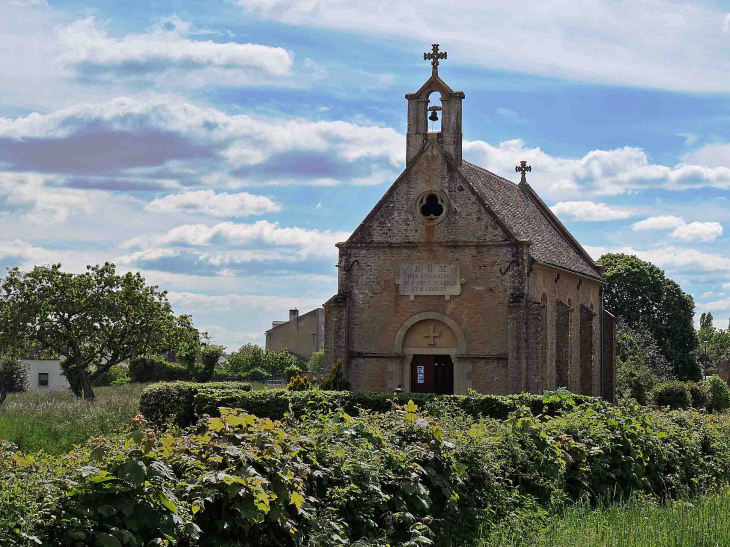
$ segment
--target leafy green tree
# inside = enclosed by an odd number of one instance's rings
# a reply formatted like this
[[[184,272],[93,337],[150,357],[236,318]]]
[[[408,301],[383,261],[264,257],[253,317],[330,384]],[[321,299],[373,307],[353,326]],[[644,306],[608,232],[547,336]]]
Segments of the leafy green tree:
[[[631,326],[642,324],[649,330],[656,341],[662,353],[672,365],[675,375],[683,379],[700,379],[702,374],[694,353],[698,345],[698,337],[693,325],[694,302],[691,296],[683,292],[677,283],[666,277],[664,271],[651,264],[636,257],[623,254],[605,254],[597,261],[605,268],[603,274],[607,284],[605,290],[605,301],[607,310],[617,316],[621,317]]]
[[[285,349],[278,352],[265,352],[265,370],[270,374],[284,374],[286,369],[289,367],[296,366],[302,369],[301,360]]]
[[[102,266],[88,266],[84,274],[74,274],[61,271],[61,265],[37,266],[29,272],[23,272],[16,268],[9,270],[0,288],[0,347],[22,348],[30,342],[64,357],[75,368],[84,398],[90,400],[95,398],[91,382],[116,364],[142,354],[157,354],[168,350],[181,338],[189,339],[191,332],[180,332],[193,327],[188,319],[176,318],[164,292],[159,292],[157,286],[147,286],[140,273],[117,275],[114,264],[106,263]]]
[[[196,380],[203,382],[209,382],[212,378],[221,357],[225,349],[224,346],[209,344],[207,344],[202,347],[201,354],[202,370],[200,376]]]
[[[313,353],[310,359],[307,364],[307,370],[311,372],[324,372],[325,360],[324,350],[323,349]]]
[[[0,406],[3,404],[8,394],[25,391],[29,388],[28,367],[16,355],[11,353],[0,356]]]
[[[253,344],[245,344],[237,351],[231,354],[225,366],[225,371],[234,376],[245,377],[252,369],[265,369],[265,363],[266,359],[264,350],[257,345]]]

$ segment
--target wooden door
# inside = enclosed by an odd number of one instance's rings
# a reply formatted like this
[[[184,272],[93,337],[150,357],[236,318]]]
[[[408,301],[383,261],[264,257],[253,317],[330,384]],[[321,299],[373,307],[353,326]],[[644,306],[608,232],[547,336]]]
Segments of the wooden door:
[[[433,392],[439,394],[453,394],[453,363],[451,357],[447,355],[435,356],[434,369],[434,383]]]
[[[418,393],[432,393],[434,389],[434,366],[435,360],[433,355],[414,355],[411,366],[411,391]]]

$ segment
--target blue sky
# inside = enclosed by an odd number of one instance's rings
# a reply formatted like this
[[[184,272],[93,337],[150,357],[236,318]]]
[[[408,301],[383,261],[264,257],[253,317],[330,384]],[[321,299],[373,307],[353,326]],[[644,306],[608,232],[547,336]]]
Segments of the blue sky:
[[[141,270],[147,280],[167,290],[177,313],[192,313],[196,324],[232,350],[246,342],[263,343],[263,331],[295,305],[303,312],[320,305],[336,292],[336,242],[345,240],[405,166],[405,93],[416,91],[431,73],[421,54],[437,41],[449,54],[439,73],[453,89],[464,91],[464,158],[515,181],[514,166],[522,159],[532,164],[530,182],[595,259],[607,251],[629,252],[657,264],[694,296],[698,312],[711,311],[722,328],[730,316],[730,247],[725,227],[730,220],[730,11],[724,2],[565,0],[493,3],[421,1],[418,6],[396,0],[214,0],[181,2],[0,0],[0,265],[22,267],[59,262],[70,271],[82,271],[85,265],[112,260],[122,270]]]

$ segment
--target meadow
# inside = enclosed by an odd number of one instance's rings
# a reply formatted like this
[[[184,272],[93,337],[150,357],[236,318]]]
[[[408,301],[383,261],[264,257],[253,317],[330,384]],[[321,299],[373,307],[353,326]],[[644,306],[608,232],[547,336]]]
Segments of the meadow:
[[[66,453],[73,449],[74,445],[84,445],[88,439],[102,436],[106,437],[121,433],[128,427],[129,422],[139,411],[139,396],[147,384],[129,384],[120,386],[99,387],[94,389],[98,400],[91,403],[75,397],[71,390],[45,392],[33,391],[10,394],[0,409],[0,438],[14,443],[24,453],[34,453],[42,450],[47,453],[57,455]]]

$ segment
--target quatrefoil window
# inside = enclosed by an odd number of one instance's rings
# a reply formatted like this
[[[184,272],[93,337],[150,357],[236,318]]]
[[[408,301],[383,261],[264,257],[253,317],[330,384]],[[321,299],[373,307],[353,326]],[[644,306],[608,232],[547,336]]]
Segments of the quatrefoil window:
[[[444,198],[441,194],[434,191],[427,191],[420,195],[415,205],[416,210],[422,220],[429,223],[438,223],[445,217],[447,210],[447,204]]]

